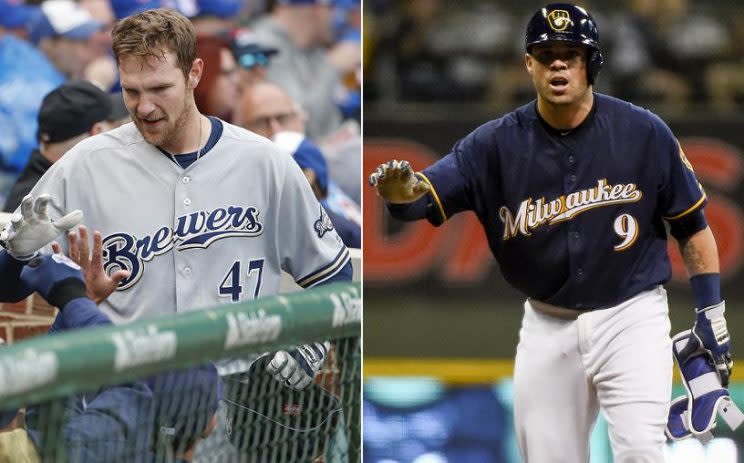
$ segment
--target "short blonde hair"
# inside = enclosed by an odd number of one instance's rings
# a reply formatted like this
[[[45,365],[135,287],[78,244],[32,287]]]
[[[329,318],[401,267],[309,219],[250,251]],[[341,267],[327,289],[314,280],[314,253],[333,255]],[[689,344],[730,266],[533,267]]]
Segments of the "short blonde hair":
[[[113,41],[112,45],[117,64],[119,64],[122,56],[127,55],[138,56],[142,58],[153,57],[162,60],[166,52],[171,51],[175,53],[177,58],[177,65],[182,71],[186,79],[196,58],[196,45],[195,30],[190,20],[178,12],[172,9],[159,8],[144,11],[127,17],[117,23],[112,32]]]

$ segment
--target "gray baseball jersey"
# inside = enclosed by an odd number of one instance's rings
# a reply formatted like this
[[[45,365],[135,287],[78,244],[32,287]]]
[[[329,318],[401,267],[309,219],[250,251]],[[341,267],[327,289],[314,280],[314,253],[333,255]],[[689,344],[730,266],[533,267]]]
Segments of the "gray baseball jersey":
[[[100,230],[104,240],[104,268],[109,273],[118,269],[130,270],[131,274],[101,307],[116,322],[193,310],[278,293],[282,269],[291,274],[300,286],[310,287],[335,275],[349,260],[348,252],[312,192],[304,175],[290,156],[281,152],[269,140],[219,120],[223,127],[221,136],[203,157],[184,169],[143,139],[133,123],[83,141],[72,149],[46,173],[32,191],[34,197],[47,192],[54,198],[56,213],[61,214],[79,208],[86,214],[83,222],[90,230]]]

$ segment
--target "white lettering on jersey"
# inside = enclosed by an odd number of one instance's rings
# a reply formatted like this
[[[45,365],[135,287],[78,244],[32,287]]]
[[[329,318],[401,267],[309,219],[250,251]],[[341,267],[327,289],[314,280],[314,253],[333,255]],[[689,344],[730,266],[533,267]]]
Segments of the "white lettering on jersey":
[[[530,197],[521,202],[515,216],[506,206],[502,206],[499,211],[499,215],[504,225],[503,241],[514,237],[519,233],[525,236],[531,236],[531,231],[546,223],[551,224],[569,220],[581,213],[594,208],[616,204],[636,202],[642,198],[642,193],[634,183],[610,185],[606,179],[600,179],[595,187],[590,188],[563,195],[548,202],[543,197],[536,200]]]
[[[232,237],[254,237],[262,234],[264,226],[258,221],[259,211],[254,207],[231,206],[224,208],[218,208],[211,211],[198,211],[176,218],[176,229],[165,226],[152,233],[139,239],[132,235],[122,232],[109,235],[103,239],[103,248],[104,270],[108,273],[121,269],[130,271],[131,275],[121,282],[117,290],[124,290],[134,285],[141,277],[144,271],[144,263],[173,249],[179,251],[195,248],[206,248],[217,240]]]

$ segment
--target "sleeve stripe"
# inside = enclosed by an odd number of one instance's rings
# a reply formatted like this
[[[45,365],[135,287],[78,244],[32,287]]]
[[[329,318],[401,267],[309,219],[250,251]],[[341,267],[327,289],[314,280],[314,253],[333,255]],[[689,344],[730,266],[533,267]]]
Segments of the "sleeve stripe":
[[[296,280],[296,283],[303,288],[307,288],[333,276],[343,268],[350,259],[348,248],[344,246],[331,263],[304,277]]]
[[[705,200],[706,200],[707,196],[704,191],[700,199],[692,206],[686,210],[679,214],[673,216],[667,217],[663,217],[667,220],[675,220],[680,218],[692,212],[698,208]]]
[[[439,212],[440,212],[443,221],[447,221],[447,217],[443,209],[443,207],[434,187],[430,180],[421,172],[417,172],[417,175],[427,183],[430,187],[430,191]]]

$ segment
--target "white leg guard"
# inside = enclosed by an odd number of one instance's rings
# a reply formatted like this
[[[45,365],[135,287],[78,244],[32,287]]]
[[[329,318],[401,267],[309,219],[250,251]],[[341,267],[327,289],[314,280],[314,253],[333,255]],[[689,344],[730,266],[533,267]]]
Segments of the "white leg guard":
[[[675,335],[673,339],[673,351],[687,395],[679,397],[672,401],[666,429],[667,435],[673,440],[679,440],[689,437],[695,437],[704,443],[712,437],[711,431],[716,425],[716,419],[719,414],[733,431],[744,421],[744,415],[730,398],[728,390],[723,387],[712,358],[709,353],[702,348],[700,340],[689,329]]]

